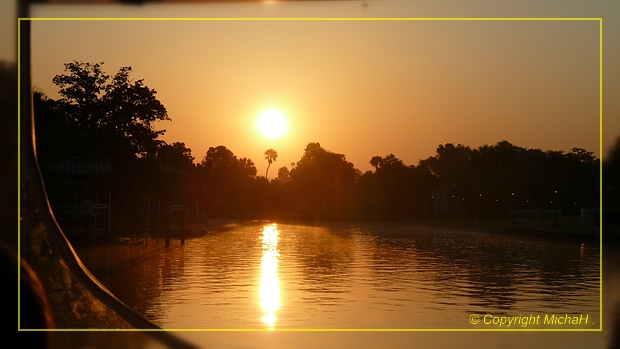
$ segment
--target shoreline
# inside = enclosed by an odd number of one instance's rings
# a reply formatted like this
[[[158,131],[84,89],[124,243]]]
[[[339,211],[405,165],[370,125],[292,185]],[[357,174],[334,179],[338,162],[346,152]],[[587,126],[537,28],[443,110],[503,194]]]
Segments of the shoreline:
[[[485,233],[517,237],[522,236],[548,238],[553,237],[586,240],[591,241],[599,241],[602,229],[613,229],[613,227],[588,226],[572,223],[561,223],[557,228],[549,225],[531,226],[515,226],[509,227],[506,219],[485,219],[480,223],[477,219],[463,218],[432,218],[430,219],[406,220],[322,220],[318,221],[308,220],[281,220],[282,224],[294,224],[314,226],[346,224],[394,225],[399,225],[415,227],[430,230],[441,230],[446,231],[453,230]],[[606,241],[620,242],[620,234],[612,234],[606,236]]]
[[[493,226],[489,226],[490,222],[479,224],[468,221],[452,221],[443,219],[420,221],[326,221],[314,222],[310,221],[258,220],[213,219],[206,223],[194,223],[186,224],[186,229],[199,231],[199,233],[186,235],[186,242],[203,236],[233,229],[243,226],[274,223],[285,225],[293,224],[298,225],[320,226],[339,225],[345,226],[358,225],[361,229],[365,225],[372,225],[383,226],[388,229],[388,236],[390,226],[397,227],[410,227],[428,232],[444,233],[454,231],[489,234],[489,237],[498,237],[536,239],[547,240],[572,241],[576,243],[599,243],[600,235],[595,233],[554,231],[539,229],[524,229]],[[87,268],[95,275],[112,267],[116,267],[142,259],[165,250],[171,250],[183,247],[178,236],[171,235],[170,247],[165,246],[165,240],[162,236],[157,240],[152,235],[146,244],[143,235],[134,240],[126,243],[118,243],[119,238],[88,241],[71,242],[77,255]],[[114,261],[113,265],[103,265],[99,264],[100,257],[108,255],[110,250],[123,251],[120,255],[124,257]],[[616,238],[611,245],[616,245],[620,239]],[[396,229],[396,235],[400,229]]]
[[[123,227],[124,233],[117,232],[110,238],[107,237],[94,239],[84,238],[68,238],[71,244],[77,251],[82,250],[90,247],[102,245],[119,246],[144,245],[143,243],[146,238],[145,234],[146,232],[145,228]],[[187,223],[185,226],[186,234],[185,239],[189,240],[209,234],[232,229],[241,226],[258,222],[254,220],[236,219],[211,219],[207,222],[193,223]],[[149,241],[161,240],[165,240],[164,230],[160,228],[158,232],[154,229],[149,230]],[[180,240],[180,224],[171,224],[170,239],[176,242]]]
[[[522,237],[556,238],[595,241],[599,241],[603,229],[613,229],[613,227],[580,226],[575,224],[561,223],[558,227],[548,226],[509,227],[504,220],[485,220],[481,223],[474,219],[450,218],[442,218],[415,220],[321,220],[317,221],[309,220],[286,220],[214,218],[206,222],[198,222],[186,223],[185,228],[186,232],[185,239],[189,240],[213,233],[251,224],[269,224],[273,223],[317,226],[337,224],[345,224],[401,225],[405,225],[430,230],[440,230],[444,231],[451,230],[488,233],[489,234]],[[140,245],[139,241],[144,241],[146,232],[144,228],[136,228],[126,227],[125,233],[117,233],[111,238],[99,238],[95,240],[70,238],[71,245],[78,250],[97,245]],[[180,241],[180,224],[173,224],[170,233],[170,240]],[[158,232],[154,229],[149,232],[149,240],[165,240],[163,231],[160,227]],[[605,241],[615,243],[620,242],[620,234],[612,234],[608,235],[602,234]]]
[[[425,229],[436,230],[453,230],[473,232],[480,232],[489,234],[498,235],[517,237],[548,238],[555,238],[592,241],[599,241],[600,237],[600,231],[594,232],[585,232],[587,231],[576,232],[538,228],[501,227],[486,226],[482,224],[480,225],[468,226],[444,224],[443,225],[429,224],[428,225],[422,224],[419,226]]]

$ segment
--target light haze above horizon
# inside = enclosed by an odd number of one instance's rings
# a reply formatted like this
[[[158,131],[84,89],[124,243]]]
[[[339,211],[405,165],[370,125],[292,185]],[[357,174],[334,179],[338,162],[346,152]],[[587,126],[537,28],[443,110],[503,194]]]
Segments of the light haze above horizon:
[[[506,140],[519,147],[569,151],[574,147],[583,148],[599,157],[599,21],[350,21],[298,20],[276,21],[202,20],[92,21],[33,21],[33,85],[52,98],[58,98],[58,88],[52,84],[53,76],[65,73],[63,64],[75,61],[95,63],[104,61],[103,70],[111,76],[124,66],[133,67],[132,79],[144,79],[145,85],[157,91],[157,97],[166,107],[172,122],[160,122],[155,127],[167,130],[162,139],[169,143],[184,142],[199,163],[209,147],[224,145],[238,156],[253,159],[260,174],[265,172],[264,151],[272,147],[279,155],[269,174],[274,178],[278,168],[299,160],[308,142],[319,142],[325,149],[343,154],[362,172],[371,169],[370,158],[392,153],[410,166],[434,154],[438,145],[448,143],[468,145],[473,148]],[[288,129],[281,137],[266,138],[256,128],[256,119],[269,108],[279,110],[288,120]]]

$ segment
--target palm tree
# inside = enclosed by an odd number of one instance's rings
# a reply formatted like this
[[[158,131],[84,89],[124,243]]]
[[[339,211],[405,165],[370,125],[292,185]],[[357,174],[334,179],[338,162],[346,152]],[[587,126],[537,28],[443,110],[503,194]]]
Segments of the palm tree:
[[[273,161],[274,162],[275,162],[278,156],[277,152],[276,151],[272,149],[269,149],[264,152],[265,157],[265,161],[266,159],[268,163],[267,171],[266,169],[266,175],[265,177],[267,178],[269,168]]]

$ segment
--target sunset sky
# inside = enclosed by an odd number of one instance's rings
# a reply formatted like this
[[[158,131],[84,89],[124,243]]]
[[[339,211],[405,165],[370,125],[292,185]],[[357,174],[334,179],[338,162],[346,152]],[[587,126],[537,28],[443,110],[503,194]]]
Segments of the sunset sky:
[[[410,165],[435,154],[436,145],[452,142],[475,147],[505,140],[522,147],[569,151],[573,147],[581,147],[605,156],[620,134],[620,0],[508,0],[504,1],[470,0],[370,1],[266,4],[248,3],[171,6],[165,5],[130,6],[110,5],[32,5],[31,17],[47,18],[72,17],[376,17],[414,17],[418,18],[457,17],[576,17],[603,18],[603,133],[599,135],[599,21],[250,21],[40,21],[33,24],[33,85],[55,99],[58,88],[50,82],[55,75],[63,73],[63,64],[73,61],[104,62],[104,70],[112,76],[122,65],[134,67],[132,77],[155,89],[173,121],[156,125],[167,130],[164,140],[185,142],[199,163],[208,148],[224,144],[238,156],[254,160],[260,175],[268,166],[262,153],[272,147],[280,155],[269,171],[272,178],[280,168],[300,159],[307,142],[320,142],[327,150],[342,153],[362,171],[370,169],[370,157],[392,153]],[[271,333],[247,332],[179,333],[180,337],[205,342],[212,347],[294,347],[412,347],[480,347],[539,347],[546,342],[565,347],[606,347],[618,334],[608,328],[617,323],[614,283],[605,287],[605,332],[491,333],[487,332],[343,333],[281,332],[276,343]],[[14,1],[0,1],[0,61],[16,62]],[[262,136],[254,123],[262,112],[273,107],[287,117],[290,127],[281,139],[268,139]],[[110,332],[89,333],[87,337],[66,332],[67,337],[75,336],[77,342],[119,343]]]
[[[599,21],[391,21],[297,20],[275,21],[204,20],[146,21],[85,21],[37,21],[33,23],[33,84],[54,99],[59,97],[51,78],[63,72],[63,64],[71,61],[104,62],[104,71],[112,76],[121,66],[132,66],[134,79],[143,79],[147,86],[154,89],[173,121],[159,123],[155,127],[167,130],[163,139],[169,143],[183,141],[199,163],[209,147],[224,145],[238,156],[253,159],[260,175],[268,167],[263,154],[266,149],[274,148],[280,154],[269,175],[275,177],[278,168],[299,160],[308,142],[318,142],[326,149],[343,154],[361,171],[369,170],[371,156],[394,154],[410,166],[434,154],[438,144],[459,143],[473,147],[505,140],[521,147],[568,151],[575,146],[599,154]],[[325,4],[225,4],[201,6],[187,5],[173,11],[165,6],[122,7],[84,7],[74,11],[62,6],[33,7],[33,17],[302,17],[355,17],[364,18],[396,16],[395,2],[345,2]],[[288,121],[288,130],[280,137],[271,139],[261,134],[256,125],[257,118],[267,109],[279,110]],[[451,17],[473,16],[464,9],[459,16],[454,10],[443,15]],[[614,143],[609,136],[602,149]]]

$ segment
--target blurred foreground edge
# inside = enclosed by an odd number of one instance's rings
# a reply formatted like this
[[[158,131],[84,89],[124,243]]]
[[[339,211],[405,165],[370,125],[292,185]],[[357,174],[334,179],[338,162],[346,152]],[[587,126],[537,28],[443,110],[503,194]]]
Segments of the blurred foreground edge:
[[[73,329],[112,330],[129,330],[142,348],[145,342],[154,341],[161,345],[173,348],[194,348],[196,347],[163,330],[122,303],[91,275],[81,262],[54,217],[49,204],[36,158],[32,102],[30,46],[30,21],[22,19],[19,23],[19,106],[20,110],[19,125],[19,181],[19,205],[20,213],[18,249],[20,256],[15,256],[8,247],[1,245],[2,265],[4,272],[10,277],[15,274],[14,262],[18,260],[18,287],[19,291],[18,314],[18,331],[69,330]],[[49,335],[26,335],[32,343],[46,347],[50,346]],[[18,4],[18,17],[28,18],[28,2],[23,1]],[[131,330],[151,330],[145,332]]]

